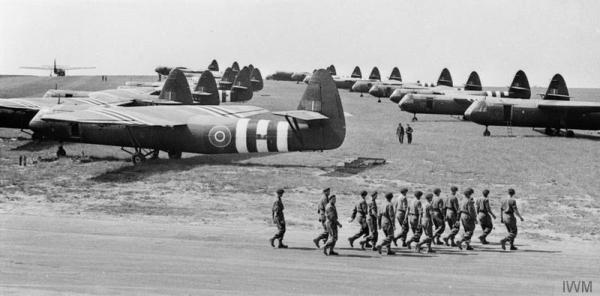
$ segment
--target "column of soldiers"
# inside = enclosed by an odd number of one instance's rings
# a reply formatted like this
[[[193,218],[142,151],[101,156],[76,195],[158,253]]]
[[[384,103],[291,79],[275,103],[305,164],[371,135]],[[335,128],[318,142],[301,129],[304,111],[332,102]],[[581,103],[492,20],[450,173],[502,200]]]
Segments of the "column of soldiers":
[[[492,218],[496,220],[496,216],[491,209],[488,197],[490,192],[486,189],[482,191],[482,196],[476,199],[473,198],[474,191],[471,187],[463,191],[463,195],[458,194],[458,187],[452,186],[447,197],[441,197],[441,188],[436,188],[430,193],[425,194],[424,201],[420,200],[424,193],[420,191],[414,192],[414,198],[409,200],[407,196],[408,189],[403,187],[400,191],[401,195],[395,199],[392,193],[386,193],[384,203],[380,209],[376,202],[378,192],[372,192],[370,202],[365,201],[369,192],[361,191],[359,199],[353,208],[348,222],[357,221],[360,230],[348,239],[350,246],[354,248],[354,242],[361,238],[360,247],[363,251],[367,248],[381,253],[385,250],[386,254],[391,255],[395,253],[391,247],[392,242],[397,247],[397,240],[401,240],[402,246],[411,249],[412,243],[416,243],[414,251],[419,252],[425,248],[425,252],[435,252],[432,248],[432,244],[456,247],[460,249],[472,250],[471,241],[477,223],[481,225],[482,233],[478,238],[482,245],[489,244],[487,237],[493,229]],[[324,229],[312,242],[320,249],[320,242],[324,243],[323,251],[325,255],[338,255],[334,250],[338,237],[338,228],[342,227],[338,219],[335,195],[330,195],[332,189],[326,188],[317,206],[318,220]],[[508,235],[500,241],[502,249],[506,250],[506,244],[510,244],[510,250],[518,250],[513,244],[518,232],[516,217],[523,221],[516,204],[515,190],[511,188],[508,192],[508,197],[502,199],[500,211],[501,222],[506,226]],[[279,230],[270,240],[271,247],[276,247],[274,241],[278,240],[277,248],[288,248],[282,241],[286,230],[283,212],[284,208],[282,201],[284,190],[279,188],[272,209],[272,220]],[[384,235],[383,239],[378,245],[378,233],[381,229]],[[394,236],[397,220],[399,228],[398,234]],[[461,224],[463,229],[461,237],[457,239]],[[448,236],[442,237],[447,227],[449,231]],[[411,238],[407,239],[409,231],[413,232]]]

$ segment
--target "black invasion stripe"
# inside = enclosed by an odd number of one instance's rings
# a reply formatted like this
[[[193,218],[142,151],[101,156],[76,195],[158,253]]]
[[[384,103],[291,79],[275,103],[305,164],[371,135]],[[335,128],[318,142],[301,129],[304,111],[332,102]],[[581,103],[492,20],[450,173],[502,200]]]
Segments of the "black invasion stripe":
[[[258,121],[254,120],[251,120],[248,124],[247,132],[246,137],[248,151],[252,153],[253,152],[257,152],[256,141],[257,125]]]
[[[269,152],[277,152],[277,127],[278,121],[272,119],[269,123],[267,131],[267,147]]]

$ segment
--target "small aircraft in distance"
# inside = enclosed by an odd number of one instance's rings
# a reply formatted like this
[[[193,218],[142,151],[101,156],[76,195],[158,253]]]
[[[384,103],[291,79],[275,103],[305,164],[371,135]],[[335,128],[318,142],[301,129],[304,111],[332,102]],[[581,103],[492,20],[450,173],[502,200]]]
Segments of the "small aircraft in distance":
[[[576,101],[570,101],[569,93],[564,79],[559,73],[552,78],[546,93],[542,95],[542,99],[531,100],[527,99],[507,99],[499,97],[486,97],[475,100],[464,113],[464,119],[486,126],[483,136],[491,136],[487,126],[507,126],[510,132],[513,127],[543,127],[547,135],[559,135],[561,129],[565,129],[566,137],[572,137],[575,133],[570,129],[593,130],[600,130],[600,103],[596,102]]]
[[[519,70],[515,75],[512,83],[508,90],[503,92],[496,91],[470,90],[463,90],[445,91],[444,95],[434,94],[406,94],[399,103],[399,106],[402,111],[413,113],[413,121],[417,120],[416,114],[432,114],[455,115],[463,115],[468,107],[476,100],[485,96],[498,97],[529,99],[531,94],[529,83],[527,77],[523,71]],[[476,85],[481,86],[479,76],[474,70],[469,77],[467,85]]]
[[[53,65],[35,66],[23,66],[19,68],[26,69],[46,70],[50,70],[50,76],[54,75],[62,77],[62,76],[66,76],[66,71],[69,70],[95,69],[95,67],[72,67],[64,65],[57,65],[56,63],[56,59],[54,59]]]
[[[150,154],[157,155],[156,151],[167,151],[170,159],[180,159],[183,152],[210,154],[270,152],[307,151],[318,151],[338,148],[343,142],[346,134],[345,116],[338,91],[330,74],[322,68],[313,74],[296,110],[272,113],[281,116],[286,120],[272,120],[267,117],[249,117],[265,113],[266,109],[245,105],[221,106],[178,106],[174,108],[162,106],[134,107],[129,108],[115,107],[100,107],[71,112],[44,113],[38,121],[32,122],[31,127],[36,132],[46,132],[57,140],[126,147],[133,147],[133,151],[124,150],[131,153],[133,162],[138,163],[144,160]],[[177,83],[175,92],[179,94],[190,93],[187,81],[183,80],[181,84]],[[148,154],[143,151],[150,149]],[[176,68],[173,72],[180,72]]]

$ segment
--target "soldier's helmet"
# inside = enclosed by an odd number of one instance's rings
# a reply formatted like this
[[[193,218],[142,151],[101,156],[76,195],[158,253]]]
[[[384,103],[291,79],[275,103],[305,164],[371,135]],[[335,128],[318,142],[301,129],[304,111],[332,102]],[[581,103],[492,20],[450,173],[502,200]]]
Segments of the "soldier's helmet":
[[[374,191],[371,195],[372,198],[375,199],[377,197],[378,193],[377,191]]]
[[[513,188],[509,188],[511,189],[508,189],[508,193],[511,195],[514,195],[515,194],[515,190]]]
[[[325,188],[323,191],[323,193],[329,193],[330,192],[330,188]]]
[[[405,188],[403,188],[399,191],[403,194],[406,194],[408,191],[408,189],[404,187]]]
[[[362,191],[361,191],[360,195],[362,196],[360,197],[364,197],[367,196],[368,192],[364,190]]]
[[[483,195],[486,196],[491,192],[487,189],[486,189],[484,190],[483,191]]]
[[[436,194],[437,194],[441,193],[441,189],[440,188],[436,188],[432,191]]]
[[[458,191],[458,188],[455,186],[451,186],[451,191],[454,193]]]
[[[393,194],[391,192],[387,192],[385,196],[387,200],[391,200],[393,198]]]
[[[427,200],[431,200],[433,198],[433,194],[431,193],[427,193],[425,197]]]
[[[284,190],[280,188],[281,189],[279,189],[275,192],[280,195],[284,193],[285,191]]]
[[[464,192],[465,195],[469,195],[474,193],[474,190],[473,189],[469,187],[470,188],[467,188]]]
[[[415,197],[420,198],[423,194],[423,192],[421,191],[417,191],[414,193]]]

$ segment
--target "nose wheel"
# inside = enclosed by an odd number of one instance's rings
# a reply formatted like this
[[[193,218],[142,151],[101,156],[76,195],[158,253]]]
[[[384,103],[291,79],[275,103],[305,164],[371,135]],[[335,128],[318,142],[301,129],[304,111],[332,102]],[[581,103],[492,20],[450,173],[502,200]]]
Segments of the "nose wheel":
[[[483,133],[484,138],[485,137],[489,137],[491,134],[491,133],[486,125],[486,128]]]
[[[416,113],[413,114],[412,122],[414,122],[418,121],[418,118],[416,117]]]

